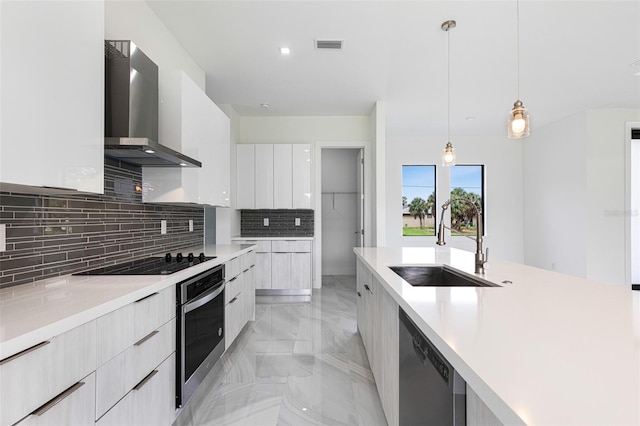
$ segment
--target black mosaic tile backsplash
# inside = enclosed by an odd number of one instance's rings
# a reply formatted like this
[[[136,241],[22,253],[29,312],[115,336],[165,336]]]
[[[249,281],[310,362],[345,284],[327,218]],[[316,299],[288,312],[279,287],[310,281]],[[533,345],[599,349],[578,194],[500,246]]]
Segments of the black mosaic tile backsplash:
[[[204,222],[203,208],[190,206],[174,206],[142,203],[141,184],[141,169],[110,159],[105,159],[105,195],[38,195],[0,192],[0,223],[6,224],[7,251],[0,253],[0,287],[19,284],[94,268],[165,252],[203,244]],[[167,220],[167,234],[160,235],[161,220]],[[194,220],[194,232],[189,232],[189,219]]]
[[[293,210],[281,209],[276,210],[241,210],[241,236],[246,237],[314,237],[314,211],[306,209]],[[269,226],[264,226],[264,218],[269,218]],[[295,218],[300,218],[300,226],[295,226]]]

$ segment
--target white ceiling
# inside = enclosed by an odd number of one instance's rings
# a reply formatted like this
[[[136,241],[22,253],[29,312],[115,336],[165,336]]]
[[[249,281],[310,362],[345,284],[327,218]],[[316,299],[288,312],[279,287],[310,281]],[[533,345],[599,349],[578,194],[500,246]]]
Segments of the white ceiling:
[[[388,132],[397,135],[419,136],[428,133],[445,134],[447,118],[447,33],[439,28],[444,20],[455,19],[458,27],[451,31],[451,135],[505,134],[507,114],[517,97],[516,44],[516,0],[500,1],[213,1],[146,0],[150,6],[206,73],[207,93],[218,104],[232,104],[241,115],[369,115],[376,100],[386,102]],[[614,1],[554,1],[520,0],[521,99],[531,112],[533,129],[590,107],[640,107],[640,64],[640,0]],[[316,51],[313,42],[317,39],[344,39],[343,51]],[[291,47],[291,56],[281,56],[279,46]],[[270,109],[260,108],[261,103],[269,103]]]

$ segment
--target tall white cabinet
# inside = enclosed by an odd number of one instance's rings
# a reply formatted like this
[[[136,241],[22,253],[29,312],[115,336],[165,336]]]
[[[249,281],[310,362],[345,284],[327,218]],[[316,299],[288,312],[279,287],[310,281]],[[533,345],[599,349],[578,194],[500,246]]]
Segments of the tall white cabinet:
[[[38,187],[50,187],[96,193],[103,193],[104,150],[104,3],[99,1],[57,2],[1,1],[0,9],[0,189],[10,189],[14,185],[26,185]]]
[[[238,144],[236,148],[237,159],[236,166],[236,209],[311,209],[311,148],[309,144]]]
[[[143,167],[143,201],[161,203],[193,203],[203,205],[230,207],[230,120],[218,106],[182,71],[174,71],[168,75],[167,81],[160,105],[159,118],[159,142],[173,149],[202,162],[202,168],[165,168]]]

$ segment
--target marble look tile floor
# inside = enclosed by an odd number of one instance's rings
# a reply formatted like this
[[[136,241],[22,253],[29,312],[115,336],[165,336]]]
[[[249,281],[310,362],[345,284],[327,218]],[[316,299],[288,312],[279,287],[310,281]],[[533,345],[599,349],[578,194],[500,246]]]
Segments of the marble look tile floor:
[[[256,321],[249,323],[178,417],[173,426],[227,425],[258,426],[353,425],[368,426],[387,425],[371,371],[356,323],[357,310],[356,305],[355,276],[324,276],[322,290],[314,290],[311,303],[256,303]]]

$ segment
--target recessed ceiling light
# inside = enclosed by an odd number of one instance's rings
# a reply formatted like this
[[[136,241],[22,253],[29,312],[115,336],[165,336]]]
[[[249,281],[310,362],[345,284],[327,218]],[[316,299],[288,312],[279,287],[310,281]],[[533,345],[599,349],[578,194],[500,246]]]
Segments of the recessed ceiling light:
[[[271,106],[267,103],[262,103],[261,102],[260,107],[264,109],[267,109]]]
[[[288,47],[280,47],[280,53],[283,55],[289,55],[290,53],[290,48]]]
[[[468,121],[472,121],[476,119],[476,117],[474,116],[470,116],[466,117],[467,122]]]

